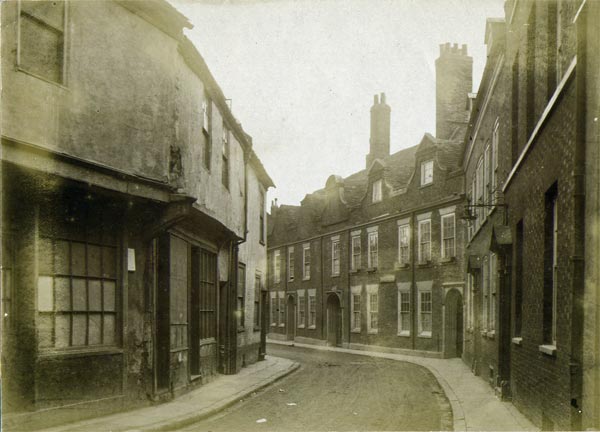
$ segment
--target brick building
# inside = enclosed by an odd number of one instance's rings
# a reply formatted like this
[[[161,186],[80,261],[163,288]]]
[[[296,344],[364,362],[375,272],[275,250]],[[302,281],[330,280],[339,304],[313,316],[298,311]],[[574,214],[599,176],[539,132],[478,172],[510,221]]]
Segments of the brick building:
[[[2,230],[2,426],[25,430],[171,398],[210,380],[216,373],[234,373],[245,364],[256,361],[264,351],[261,300],[266,268],[264,197],[272,182],[253,150],[251,140],[233,116],[220,89],[200,54],[182,32],[190,23],[164,0],[87,2],[29,1],[2,2]]]
[[[467,274],[467,334],[464,359],[479,374],[543,430],[564,430],[599,427],[599,406],[598,256],[598,112],[599,28],[600,8],[598,2],[580,1],[512,1],[505,2],[505,19],[487,21],[485,41],[488,47],[488,59],[467,134],[463,162],[468,203],[465,217],[468,221],[465,267]]]
[[[463,239],[460,219],[463,200],[463,175],[459,165],[467,119],[472,81],[472,59],[467,55],[466,46],[441,45],[436,67],[439,79],[437,88],[438,138],[426,133],[419,144],[390,155],[390,127],[391,111],[383,94],[375,97],[371,112],[370,146],[365,169],[345,178],[333,175],[328,178],[324,188],[306,195],[300,206],[272,205],[269,220],[269,249],[270,337],[320,344],[387,350],[433,356],[456,357],[462,354]]]

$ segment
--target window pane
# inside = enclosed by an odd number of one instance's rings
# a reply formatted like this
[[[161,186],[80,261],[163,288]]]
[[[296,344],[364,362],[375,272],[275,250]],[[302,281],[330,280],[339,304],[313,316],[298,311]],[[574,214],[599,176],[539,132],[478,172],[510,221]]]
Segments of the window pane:
[[[102,264],[103,268],[103,277],[110,278],[116,278],[116,252],[115,248],[109,247],[102,248],[103,258]]]
[[[86,279],[72,278],[73,294],[73,311],[86,311],[87,307],[86,302],[87,302],[86,283]]]
[[[54,322],[54,318],[53,314],[40,314],[37,319],[37,325],[38,343],[40,348],[47,348],[53,346],[53,342],[52,337]]]
[[[46,25],[35,20],[28,15],[22,14],[20,22],[21,39],[20,40],[20,66],[32,73],[58,83],[62,82],[63,34],[59,31],[57,31]]]
[[[104,291],[104,311],[115,311],[115,291],[116,289],[115,282],[111,281],[103,281]]]
[[[60,348],[69,346],[70,326],[70,316],[68,315],[59,314],[55,316],[55,347]]]
[[[71,242],[71,274],[85,276],[86,274],[86,248],[84,243]]]
[[[55,272],[58,274],[70,274],[69,267],[69,243],[65,241],[59,241],[61,240],[55,242]]]
[[[37,1],[25,0],[21,2],[21,10],[45,22],[58,29],[63,29],[64,7],[64,1],[55,0],[53,1]]]
[[[54,282],[55,284],[55,295],[56,311],[67,311],[71,310],[70,297],[70,280],[67,278],[56,277]]]
[[[52,250],[52,243],[50,239],[45,238],[41,237],[39,240],[39,249],[38,253],[39,259],[39,274],[49,274],[53,273],[52,260],[53,255]]]
[[[46,276],[40,276],[38,279],[38,311],[53,311],[54,307],[53,302],[53,278]]]
[[[87,316],[86,314],[73,314],[73,339],[72,346],[79,346],[86,345]]]
[[[104,327],[103,331],[104,337],[103,344],[115,344],[115,316],[112,314],[104,314]]]
[[[89,345],[96,345],[101,344],[101,332],[102,314],[89,314]]]
[[[102,300],[101,296],[102,292],[101,281],[97,280],[88,280],[89,290],[89,311],[102,311]]]
[[[99,277],[101,276],[101,247],[93,245],[88,245],[87,251],[88,253],[88,273],[87,271],[88,276]]]

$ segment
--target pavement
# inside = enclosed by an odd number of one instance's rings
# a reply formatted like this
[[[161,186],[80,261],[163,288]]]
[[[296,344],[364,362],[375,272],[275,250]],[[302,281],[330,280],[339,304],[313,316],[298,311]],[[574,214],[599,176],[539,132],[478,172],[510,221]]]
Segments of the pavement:
[[[268,343],[331,351],[342,352],[365,356],[383,358],[407,362],[423,366],[433,373],[440,384],[451,404],[453,415],[453,425],[455,431],[537,431],[541,430],[532,423],[509,402],[503,402],[495,394],[493,389],[479,377],[475,376],[460,358],[444,359],[429,358],[397,354],[376,352],[306,344],[284,341],[268,340]]]
[[[106,431],[118,432],[123,431],[160,431],[181,429],[213,415],[297,370],[301,365],[291,360],[271,356],[267,356],[264,361],[258,362],[243,369],[236,375],[223,375],[195,390],[167,403],[64,425],[44,430],[44,432]],[[402,361],[423,366],[433,374],[443,389],[451,405],[453,416],[454,431],[534,431],[539,430],[509,402],[503,402],[495,394],[492,388],[480,378],[474,375],[461,359],[441,359],[313,345],[281,341],[269,340],[271,344],[288,345],[326,351],[335,351],[359,355]]]
[[[154,431],[177,430],[211,416],[297,370],[301,364],[287,359],[270,356],[266,356],[265,360],[253,364],[244,368],[236,375],[221,375],[212,381],[172,401],[162,404],[67,424],[43,430],[44,432],[107,431],[115,432],[128,431]]]

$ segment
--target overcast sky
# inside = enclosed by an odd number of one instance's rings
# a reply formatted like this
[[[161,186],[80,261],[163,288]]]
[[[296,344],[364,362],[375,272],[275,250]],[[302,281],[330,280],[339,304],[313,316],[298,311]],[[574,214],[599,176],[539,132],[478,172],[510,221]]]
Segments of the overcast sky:
[[[486,17],[504,17],[503,0],[221,0],[170,0],[195,26],[187,33],[204,57],[227,98],[232,99],[233,113],[253,139],[255,149],[278,188],[269,192],[269,199],[278,198],[280,204],[298,204],[306,194],[323,187],[330,174],[345,176],[365,168],[365,156],[369,150],[369,118],[374,93],[385,92],[391,109],[391,152],[417,144],[425,132],[435,133],[435,60],[439,54],[439,44],[447,42],[465,44],[474,60],[474,92],[479,84],[485,59],[484,31]]]

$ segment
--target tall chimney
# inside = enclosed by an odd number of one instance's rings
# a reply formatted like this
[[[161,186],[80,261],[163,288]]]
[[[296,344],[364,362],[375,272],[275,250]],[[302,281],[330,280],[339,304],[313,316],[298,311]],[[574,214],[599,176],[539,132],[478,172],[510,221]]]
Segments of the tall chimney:
[[[457,44],[440,44],[440,56],[436,61],[436,137],[440,139],[448,139],[453,138],[462,139],[468,122],[469,110],[469,101],[468,96],[472,91],[472,68],[473,58],[467,55],[467,47],[464,43],[461,47]]]
[[[374,95],[374,103],[371,109],[370,142],[370,151],[366,158],[366,167],[368,168],[375,159],[388,157],[390,153],[390,120],[391,108],[386,103],[385,93],[381,93],[380,96]]]

